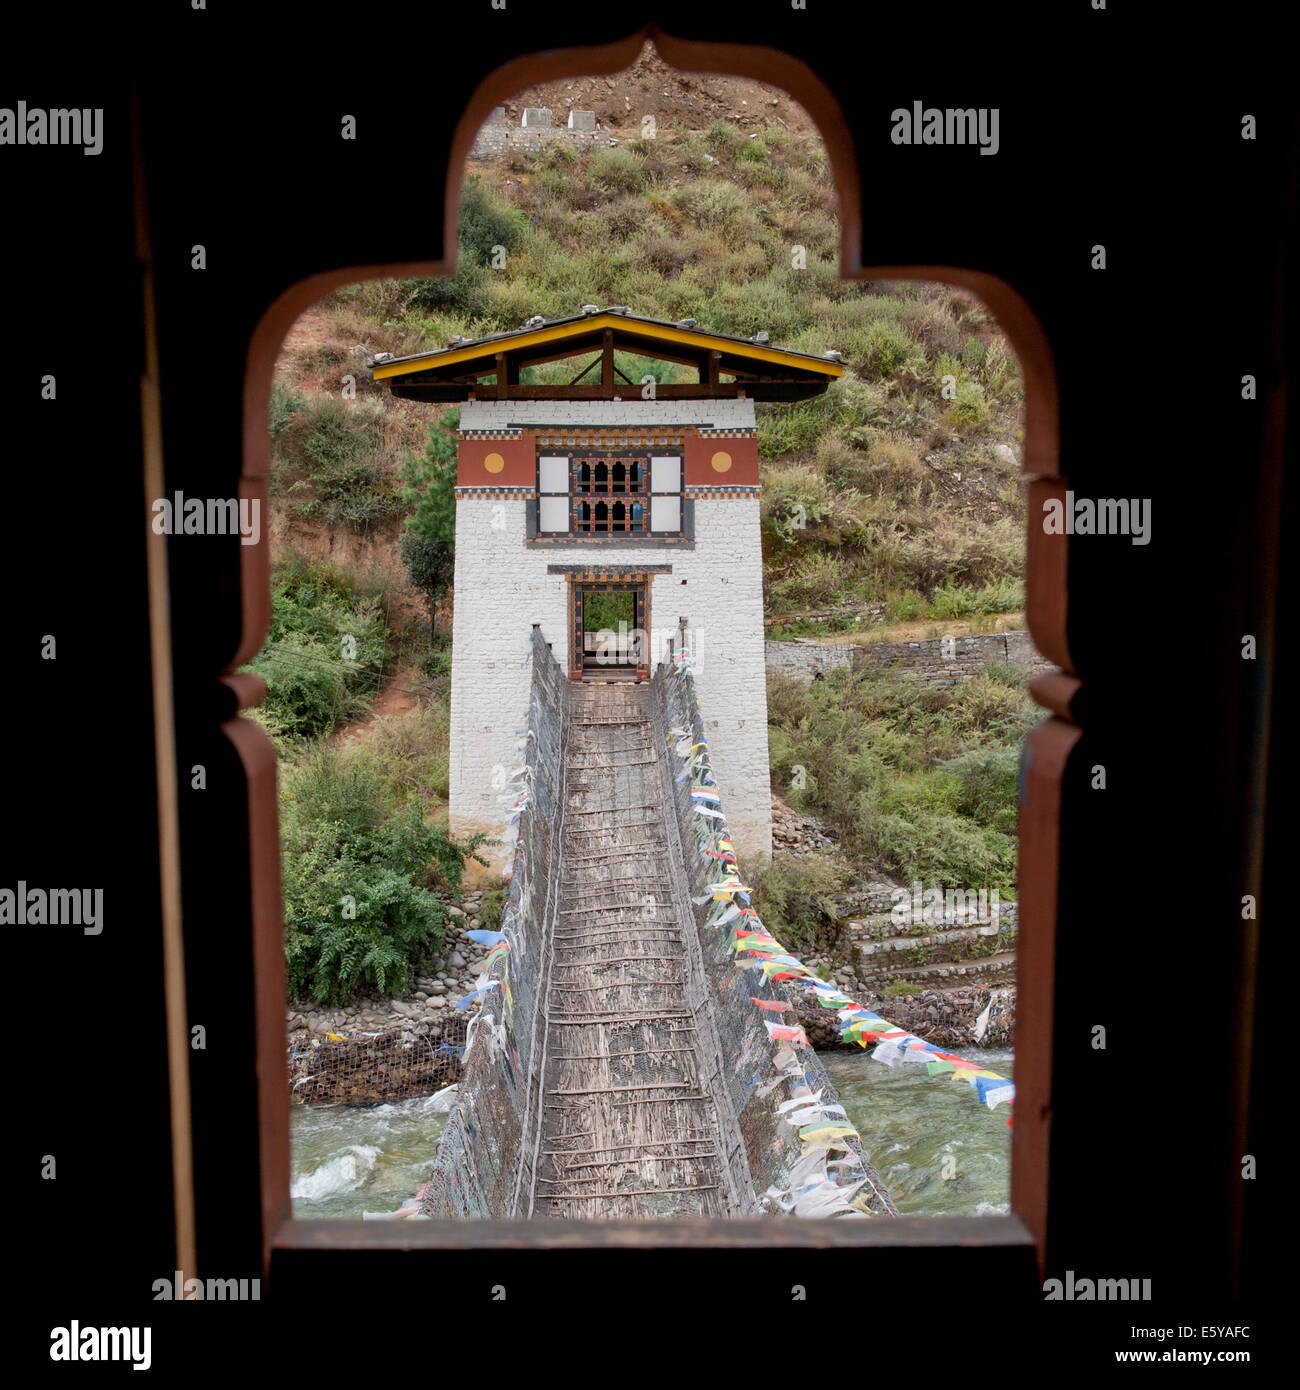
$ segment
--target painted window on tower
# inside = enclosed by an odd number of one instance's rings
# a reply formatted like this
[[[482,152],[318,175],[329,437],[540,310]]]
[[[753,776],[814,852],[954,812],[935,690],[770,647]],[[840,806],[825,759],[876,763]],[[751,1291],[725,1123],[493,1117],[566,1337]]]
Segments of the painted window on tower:
[[[612,451],[588,451],[566,455],[540,455],[538,463],[538,536],[570,536],[605,538],[683,535],[682,483],[683,475],[681,455],[659,456]]]

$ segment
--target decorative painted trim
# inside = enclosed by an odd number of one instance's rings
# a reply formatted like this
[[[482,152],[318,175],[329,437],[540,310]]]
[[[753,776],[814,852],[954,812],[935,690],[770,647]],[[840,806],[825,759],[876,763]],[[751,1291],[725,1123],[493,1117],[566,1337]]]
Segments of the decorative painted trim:
[[[458,430],[458,439],[463,442],[483,440],[493,440],[516,441],[522,439],[524,434],[523,429],[514,428],[494,430]]]
[[[547,574],[563,575],[574,581],[585,583],[641,583],[655,575],[672,573],[672,565],[644,565],[634,570],[557,565],[548,565]]]
[[[454,488],[456,500],[534,500],[537,495],[535,488],[523,486],[478,487],[461,485]]]
[[[716,429],[701,427],[698,431],[698,436],[702,439],[741,438],[757,438],[757,430],[753,428],[720,428]]]
[[[679,434],[672,435],[629,434],[623,431],[594,429],[587,428],[572,435],[538,435],[537,442],[540,447],[681,447],[684,438]]]
[[[524,539],[524,548],[602,548],[607,550],[623,548],[632,549],[678,549],[694,551],[696,542],[692,539],[680,536],[631,536],[621,539],[607,535],[585,536],[556,535],[532,537]]]
[[[685,498],[712,500],[728,500],[757,499],[761,494],[761,488],[757,486],[729,486],[688,485],[684,491]]]

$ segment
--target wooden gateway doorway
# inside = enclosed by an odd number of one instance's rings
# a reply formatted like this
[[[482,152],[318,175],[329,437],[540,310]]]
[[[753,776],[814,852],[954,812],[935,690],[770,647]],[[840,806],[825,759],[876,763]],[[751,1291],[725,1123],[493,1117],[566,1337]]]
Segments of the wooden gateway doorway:
[[[601,579],[570,579],[570,676],[574,679],[649,679],[648,607],[648,584],[645,577]]]

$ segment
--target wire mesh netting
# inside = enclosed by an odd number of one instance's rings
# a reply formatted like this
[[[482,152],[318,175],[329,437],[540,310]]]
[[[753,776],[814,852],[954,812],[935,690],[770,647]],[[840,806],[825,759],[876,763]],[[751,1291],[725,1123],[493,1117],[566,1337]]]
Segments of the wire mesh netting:
[[[762,933],[762,926],[741,885],[738,861],[727,832],[721,792],[712,771],[705,731],[688,659],[660,667],[653,682],[658,725],[663,737],[665,777],[669,777],[707,988],[708,1014],[717,1031],[721,1056],[725,1058],[723,1107],[739,1128],[756,1203],[765,1211],[793,1210],[798,1215],[897,1214],[840,1106],[835,1089],[812,1048],[785,1033],[798,1033],[792,995],[763,970],[764,957],[737,954],[738,933]]]
[[[499,941],[489,953],[477,1014],[470,1023],[461,1085],[420,1210],[423,1216],[585,1219],[750,1215],[763,1212],[848,1216],[894,1213],[815,1056],[787,1026],[770,1023],[791,1007],[783,989],[736,963],[734,918],[748,931],[751,913],[730,848],[687,664],[661,667],[653,682],[567,681],[535,629],[529,722],[522,733],[514,867]]]
[[[436,1038],[430,1030],[420,1034],[400,1026],[372,1034],[350,1035],[345,1042],[306,1043],[288,1053],[292,1103],[340,1103],[361,1105],[400,1100],[437,1091],[459,1081],[467,1021],[458,1015],[439,1026]]]
[[[484,971],[493,982],[471,1023],[458,1099],[443,1132],[431,1180],[420,1208],[423,1215],[442,1217],[501,1217],[515,1213],[521,1192],[531,1190],[531,1150],[523,1142],[539,1102],[540,1070],[533,1064],[540,1051],[543,1015],[537,1004],[543,938],[555,906],[558,871],[555,835],[561,791],[563,748],[562,675],[538,629],[533,629],[530,710],[518,740],[523,762],[515,777],[521,786],[511,829],[514,839],[510,887],[502,919],[503,947],[491,951]]]

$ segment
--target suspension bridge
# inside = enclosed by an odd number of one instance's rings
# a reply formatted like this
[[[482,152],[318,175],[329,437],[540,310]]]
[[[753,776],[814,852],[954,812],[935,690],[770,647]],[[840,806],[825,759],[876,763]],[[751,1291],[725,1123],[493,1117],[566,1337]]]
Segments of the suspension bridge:
[[[762,927],[727,832],[722,790],[713,775],[688,652],[675,650],[649,680],[568,680],[535,628],[528,719],[518,736],[519,765],[509,773],[511,882],[500,930],[474,934],[489,950],[475,990],[457,1006],[473,1010],[456,1105],[449,1116],[430,1180],[399,1215],[574,1220],[771,1216],[865,1219],[898,1214],[795,1015],[794,990],[812,991],[821,1005],[836,1011],[844,1037],[874,1046],[873,1057],[969,1082],[988,1108],[1013,1100],[1012,1083],[902,1031],[819,979]]]

